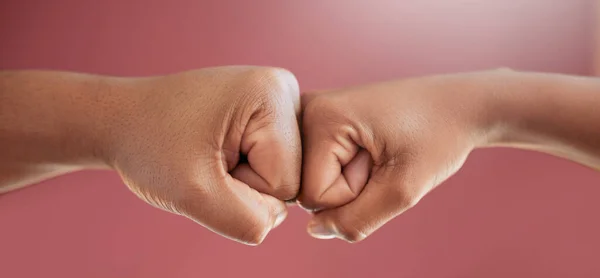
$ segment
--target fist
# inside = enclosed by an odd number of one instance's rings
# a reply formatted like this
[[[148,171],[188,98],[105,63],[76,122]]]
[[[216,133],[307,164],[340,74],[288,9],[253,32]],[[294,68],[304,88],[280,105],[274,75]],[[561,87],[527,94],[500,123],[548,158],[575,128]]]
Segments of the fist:
[[[304,143],[304,161],[301,193],[299,197],[300,205],[315,212],[308,228],[312,235],[319,238],[338,238],[352,242],[361,241],[388,221],[415,205],[423,196],[458,170],[472,149],[479,145],[485,134],[483,104],[471,86],[461,81],[471,77],[460,75],[448,75],[398,81],[327,92],[304,95],[302,128]]]
[[[110,147],[104,151],[111,166],[116,169],[130,190],[151,205],[189,218],[213,231],[237,241],[252,245],[259,244],[271,229],[277,226],[287,215],[285,201],[295,198],[299,190],[301,165],[301,147],[297,119],[300,107],[297,81],[291,73],[280,68],[239,67],[211,68],[158,77],[120,80],[115,86],[121,109],[112,115]]]

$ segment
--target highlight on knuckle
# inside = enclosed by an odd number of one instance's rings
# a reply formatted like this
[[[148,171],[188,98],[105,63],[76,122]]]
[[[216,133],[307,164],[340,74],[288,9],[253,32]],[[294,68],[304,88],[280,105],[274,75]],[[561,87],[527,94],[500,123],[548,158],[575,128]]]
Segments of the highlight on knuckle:
[[[420,199],[417,194],[406,188],[409,186],[403,185],[398,185],[393,188],[388,196],[391,200],[389,201],[396,203],[398,208],[402,210],[406,210],[412,208],[418,203]]]
[[[353,215],[348,214],[344,214],[339,218],[335,227],[337,229],[337,233],[345,240],[351,243],[359,242],[365,239],[370,233],[370,227],[369,223],[365,220]]]
[[[288,184],[283,184],[272,186],[271,187],[274,191],[274,197],[276,197],[280,199],[281,200],[286,201],[295,199],[298,195],[300,187],[299,181],[298,183]]]
[[[319,210],[323,207],[320,205],[319,198],[319,194],[310,193],[305,191],[304,189],[298,197],[298,202],[301,207],[307,210],[314,211]]]
[[[364,240],[367,236],[367,234],[361,230],[361,229],[356,226],[352,225],[349,226],[345,225],[341,225],[338,227],[338,234],[343,237],[343,239],[351,243],[355,243]]]
[[[393,205],[395,210],[403,211],[412,208],[420,201],[422,194],[420,194],[419,186],[415,186],[419,183],[412,177],[412,175],[401,169],[402,164],[398,166],[389,165],[380,170],[382,175],[376,175],[371,178],[373,182],[387,185],[387,192],[382,202]]]
[[[339,206],[339,203],[333,202],[327,198],[327,192],[330,187],[329,185],[319,182],[311,184],[304,184],[300,190],[300,194],[298,197],[299,205],[304,208],[311,211],[319,211],[323,209],[335,207]]]
[[[257,222],[250,224],[248,227],[239,238],[239,240],[249,245],[253,245],[253,246],[261,244],[266,236],[268,232],[268,227],[267,227],[261,223],[255,223]]]
[[[253,111],[254,117],[260,117],[264,120],[274,122],[278,118],[285,114],[286,104],[286,93],[285,83],[277,72],[277,69],[269,68],[257,68],[249,71],[244,79],[243,90],[241,97],[242,103],[246,103],[246,107]]]
[[[268,67],[257,67],[259,68],[254,68],[249,71],[246,77],[246,86],[255,93],[259,95],[264,95],[268,98],[280,97],[284,96],[288,93],[290,86],[288,76],[294,76],[284,69]]]
[[[419,202],[420,198],[419,198],[414,194],[405,194],[403,199],[402,197],[400,200],[400,202],[401,206],[405,209],[409,209],[413,207]]]
[[[326,95],[320,95],[311,100],[306,106],[304,110],[303,117],[303,121],[305,124],[326,123],[334,123],[339,122],[341,117],[343,117],[343,111],[340,103],[331,97]]]

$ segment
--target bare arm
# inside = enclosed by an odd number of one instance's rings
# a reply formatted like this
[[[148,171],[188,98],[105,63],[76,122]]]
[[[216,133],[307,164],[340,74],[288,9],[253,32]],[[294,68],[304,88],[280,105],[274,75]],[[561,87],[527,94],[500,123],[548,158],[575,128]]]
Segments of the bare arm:
[[[0,193],[57,175],[87,167],[106,167],[95,147],[103,144],[97,141],[108,138],[100,133],[105,132],[101,119],[108,108],[105,96],[109,93],[109,78],[91,75],[61,72],[29,71],[8,71],[0,73]]]
[[[491,108],[490,120],[497,137],[492,136],[489,142],[491,146],[498,145],[541,151],[569,159],[600,170],[600,78],[582,77],[554,74],[532,73],[524,73],[508,71],[500,71],[495,78],[496,86],[488,86],[491,88],[496,87],[500,89],[490,94]]]
[[[25,71],[0,73],[0,190],[4,191],[67,172],[85,168],[110,168],[116,170],[130,190],[143,200],[156,207],[188,218],[224,236],[246,244],[256,245],[263,241],[269,231],[286,218],[287,210],[284,200],[293,199],[300,188],[301,146],[297,120],[299,109],[298,85],[294,76],[284,69],[246,66],[231,66],[200,69],[168,75],[143,78],[119,78],[60,72]]]
[[[340,90],[304,97],[303,136],[305,150],[303,169],[303,183],[299,201],[305,208],[320,210],[309,223],[309,233],[318,238],[339,238],[352,242],[364,239],[388,221],[415,205],[429,192],[459,170],[472,150],[485,147],[506,146],[540,151],[563,157],[600,170],[600,79],[553,74],[519,72],[508,70],[492,71],[433,76],[388,82]]]

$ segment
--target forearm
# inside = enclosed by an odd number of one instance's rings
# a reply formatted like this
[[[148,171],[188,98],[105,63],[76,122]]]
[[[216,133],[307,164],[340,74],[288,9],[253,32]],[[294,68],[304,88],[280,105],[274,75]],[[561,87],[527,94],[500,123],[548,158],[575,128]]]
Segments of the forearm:
[[[569,159],[600,170],[600,78],[570,76],[555,74],[527,73],[505,71],[495,72],[496,76],[495,88],[488,92],[490,96],[490,111],[493,135],[489,142],[491,146],[507,146],[540,151]]]
[[[2,192],[63,173],[84,168],[100,168],[106,165],[102,159],[101,146],[107,142],[100,142],[107,137],[108,128],[103,117],[106,113],[107,103],[103,97],[110,90],[106,78],[90,75],[60,72],[28,71],[0,72],[0,154],[0,192]]]

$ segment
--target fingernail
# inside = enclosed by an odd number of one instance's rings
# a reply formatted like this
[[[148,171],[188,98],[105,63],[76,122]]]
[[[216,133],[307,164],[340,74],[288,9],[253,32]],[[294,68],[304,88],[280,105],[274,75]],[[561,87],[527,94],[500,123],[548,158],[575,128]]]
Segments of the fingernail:
[[[331,239],[335,238],[335,234],[329,229],[321,223],[319,222],[313,221],[313,222],[309,224],[308,229],[309,234],[314,237],[320,239]]]
[[[283,221],[286,218],[287,214],[285,211],[280,213],[279,213],[276,218],[275,223],[274,221],[273,228],[274,228],[278,227]]]

